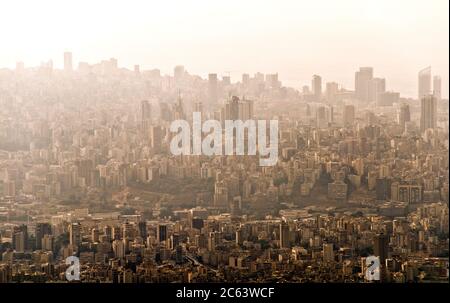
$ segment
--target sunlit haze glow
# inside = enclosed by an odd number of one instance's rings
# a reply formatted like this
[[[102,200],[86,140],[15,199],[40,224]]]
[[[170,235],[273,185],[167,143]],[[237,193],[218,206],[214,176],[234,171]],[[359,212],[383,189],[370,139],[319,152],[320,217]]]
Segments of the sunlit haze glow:
[[[354,0],[276,1],[82,1],[42,1],[6,1],[2,3],[0,21],[0,67],[14,68],[16,61],[24,61],[25,66],[37,66],[42,61],[53,60],[55,68],[62,68],[62,52],[70,50],[73,54],[76,67],[79,60],[93,63],[112,57],[118,58],[119,66],[130,68],[135,64],[140,64],[142,69],[159,68],[162,73],[172,74],[174,65],[183,64],[190,73],[206,76],[210,71],[223,75],[230,72],[233,81],[240,81],[240,74],[257,72],[270,73],[277,72],[283,84],[297,88],[310,83],[311,74],[320,74],[325,81],[335,81],[350,89],[354,87],[354,72],[360,66],[373,66],[375,75],[387,78],[388,90],[400,91],[403,96],[417,96],[417,72],[423,67],[432,66],[433,74],[442,75],[443,97],[448,98],[449,31],[448,0],[387,0],[365,1]]]

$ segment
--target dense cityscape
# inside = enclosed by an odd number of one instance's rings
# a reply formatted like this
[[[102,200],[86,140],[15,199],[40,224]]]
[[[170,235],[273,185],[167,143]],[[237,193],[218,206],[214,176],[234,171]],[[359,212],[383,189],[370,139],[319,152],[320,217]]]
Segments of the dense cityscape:
[[[227,74],[209,74],[207,78],[191,74],[181,65],[175,67],[171,75],[164,75],[158,69],[142,70],[138,64],[132,69],[122,68],[115,57],[92,65],[83,61],[76,65],[71,52],[64,52],[62,69],[54,68],[51,60],[33,68],[19,61],[14,69],[0,69],[0,282],[66,282],[67,258],[74,255],[80,260],[80,282],[132,283],[193,282],[367,282],[365,258],[374,255],[380,258],[380,283],[448,282],[449,240],[449,121],[448,100],[441,96],[441,78],[428,67],[418,72],[417,98],[407,98],[395,91],[387,90],[388,79],[376,73],[376,67],[362,67],[354,73],[355,86],[349,89],[332,80],[323,81],[320,75],[312,75],[311,84],[301,83],[301,90],[284,86],[277,74],[242,74],[241,79],[233,79]],[[273,166],[259,166],[259,155],[236,156],[173,155],[170,151],[170,122],[184,118],[191,123],[193,112],[200,112],[203,120],[279,120],[278,162]]]

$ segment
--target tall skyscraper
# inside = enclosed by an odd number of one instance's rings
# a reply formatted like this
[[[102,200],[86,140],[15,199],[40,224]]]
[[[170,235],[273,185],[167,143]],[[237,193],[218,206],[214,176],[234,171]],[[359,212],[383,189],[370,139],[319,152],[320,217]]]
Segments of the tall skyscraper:
[[[151,123],[151,105],[148,100],[145,100],[141,101],[141,108],[140,110],[141,118],[140,120],[142,133],[144,136],[148,136],[149,132],[149,128]]]
[[[386,83],[384,78],[374,78],[370,80],[369,79],[368,88],[368,100],[366,101],[373,102],[377,102],[378,100],[378,96],[380,93],[384,93],[386,90]]]
[[[381,233],[383,234],[378,234],[374,236],[374,256],[379,257],[380,263],[380,278],[382,282],[385,278],[386,258],[387,260],[389,253],[389,239],[388,235]]]
[[[230,100],[228,104],[229,106],[229,111],[227,111],[228,116],[227,119],[234,120],[238,120],[239,118],[239,98],[235,96],[233,96],[231,100]]]
[[[140,221],[138,224],[138,226],[139,236],[144,239],[148,238],[147,237],[147,226],[146,221]]]
[[[379,234],[374,237],[374,255],[380,258],[380,264],[384,264],[386,259],[388,258],[389,246],[389,240],[387,235],[383,234]]]
[[[322,88],[322,80],[320,76],[318,75],[313,75],[312,82],[312,89],[314,96],[314,100],[317,102],[321,100]]]
[[[121,227],[122,233],[122,237],[123,239],[128,238],[130,239],[134,237],[135,231],[134,225],[127,221],[128,222],[124,222]]]
[[[81,243],[81,224],[79,223],[71,223],[69,226],[69,241],[70,245],[74,247],[78,247]]]
[[[221,244],[222,242],[222,233],[217,231],[213,232],[210,232],[208,238],[208,250],[211,251],[215,251],[217,246]]]
[[[323,105],[315,107],[316,124],[318,128],[327,128],[329,124],[329,123],[333,122],[333,108],[330,106],[321,106]]]
[[[441,77],[436,75],[436,76],[433,77],[433,93],[439,103],[440,99],[441,100],[442,93],[441,88]]]
[[[150,132],[150,139],[151,147],[158,150],[161,147],[164,135],[164,132],[161,126],[152,126],[149,128]]]
[[[411,119],[410,116],[410,109],[408,104],[402,104],[399,109],[397,118],[398,122],[404,132],[406,124],[408,121],[409,123]]]
[[[18,226],[14,227],[13,232],[12,242],[13,246],[14,249],[19,252],[23,252],[27,250],[28,246],[28,229],[26,225],[20,225],[22,226]]]
[[[324,243],[323,246],[323,252],[322,250],[323,256],[323,260],[326,262],[332,262],[334,261],[334,257],[333,244],[331,243]]]
[[[99,242],[99,240],[100,232],[98,228],[93,228],[91,231],[91,241],[94,243]]]
[[[370,82],[373,78],[373,68],[371,67],[360,67],[360,70],[355,73],[355,95],[358,100],[362,102],[368,102],[369,100],[369,84]]]
[[[157,234],[157,241],[160,242],[166,241],[168,237],[168,226],[165,224],[160,224],[158,225]]]
[[[35,236],[36,242],[36,249],[42,249],[42,240],[44,237],[44,235],[51,235],[51,225],[48,223],[37,223],[36,226]]]
[[[380,278],[382,282],[385,278],[386,274],[385,275],[386,269],[386,260],[389,256],[389,239],[388,235],[384,234],[376,234],[373,240],[373,253],[375,256],[380,258]]]
[[[290,238],[289,233],[290,233],[289,229],[289,225],[284,221],[283,220],[280,224],[280,248],[289,248],[290,246]]]
[[[437,125],[437,100],[435,96],[433,95],[426,95],[421,98],[421,107],[420,128],[421,133],[427,129],[435,129]]]
[[[45,234],[42,239],[41,244],[41,249],[49,251],[53,251],[54,247],[54,237],[53,235]]]
[[[418,77],[418,100],[422,100],[423,97],[428,95],[432,92],[431,87],[431,67],[427,67],[419,72]]]
[[[125,254],[125,246],[123,241],[119,240],[114,240],[112,243],[112,247],[114,254],[116,258],[123,258]]]
[[[218,99],[218,87],[217,74],[209,74],[208,79],[208,100],[209,106],[213,106],[217,103]]]
[[[355,116],[355,107],[352,105],[345,105],[343,111],[343,125],[346,126],[352,126],[354,122]]]
[[[64,55],[64,71],[69,72],[73,71],[72,54],[71,52],[65,52]]]

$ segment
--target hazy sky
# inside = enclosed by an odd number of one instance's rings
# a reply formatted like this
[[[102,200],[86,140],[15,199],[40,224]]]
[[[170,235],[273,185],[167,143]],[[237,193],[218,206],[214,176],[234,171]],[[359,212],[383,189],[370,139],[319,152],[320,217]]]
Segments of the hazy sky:
[[[118,58],[119,66],[131,68],[135,64],[140,64],[142,69],[159,68],[162,72],[172,74],[174,65],[183,64],[189,72],[202,75],[213,72],[223,75],[230,71],[233,82],[244,72],[278,73],[284,84],[298,88],[305,84],[309,85],[312,74],[320,74],[324,81],[335,81],[352,90],[354,85],[354,72],[361,66],[374,66],[376,76],[387,78],[387,89],[399,91],[405,96],[417,96],[417,71],[431,64],[433,74],[441,75],[443,83],[443,96],[448,98],[449,16],[449,0],[342,0],[278,1],[251,0],[202,1],[198,0],[162,1],[64,1],[60,0],[18,1],[2,1],[0,12],[0,67],[14,67],[16,61],[24,61],[26,66],[34,66],[51,58],[58,69],[62,66],[62,53],[67,50],[72,51],[76,67],[79,61],[95,62],[112,57]]]

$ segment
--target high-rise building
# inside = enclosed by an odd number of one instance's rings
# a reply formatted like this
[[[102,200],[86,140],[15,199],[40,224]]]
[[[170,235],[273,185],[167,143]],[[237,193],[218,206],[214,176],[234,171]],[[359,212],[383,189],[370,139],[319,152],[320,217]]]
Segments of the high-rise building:
[[[419,72],[418,77],[418,100],[422,100],[423,97],[428,95],[432,93],[431,84],[431,67],[427,67]]]
[[[354,122],[355,116],[355,107],[352,105],[345,105],[343,111],[343,125],[346,126],[352,126]]]
[[[323,252],[322,250],[323,256],[323,260],[326,262],[332,262],[334,261],[334,257],[333,244],[331,243],[324,243],[323,246]]]
[[[436,76],[433,77],[433,93],[435,96],[438,102],[440,101],[442,97],[441,84],[441,77],[436,75]]]
[[[124,239],[126,238],[130,239],[134,238],[135,232],[134,225],[129,222],[124,222],[122,225],[121,229],[123,234],[122,238]]]
[[[91,231],[91,241],[94,243],[99,242],[100,236],[100,232],[98,228],[93,228]]]
[[[148,100],[145,100],[141,101],[141,107],[140,111],[141,117],[140,121],[141,127],[142,132],[144,136],[148,136],[149,129],[151,122],[151,105]]]
[[[168,226],[165,224],[160,224],[158,225],[157,234],[157,241],[160,242],[166,241],[168,238]]]
[[[314,110],[315,108],[315,112],[316,126],[319,128],[326,128],[330,125],[328,124],[333,122],[333,107],[325,105],[322,105],[322,103],[318,103],[321,105],[315,107],[313,102],[310,107]]]
[[[398,103],[398,102],[400,98],[400,94],[401,93],[388,91],[389,92],[378,92],[377,95],[376,101],[377,106],[393,106],[394,103]]]
[[[79,223],[71,223],[69,226],[69,242],[72,247],[78,247],[81,243],[81,224]]]
[[[279,242],[280,248],[289,248],[290,246],[290,232],[289,225],[284,221],[283,220],[280,224],[280,244]]]
[[[228,201],[229,195],[228,187],[224,184],[223,180],[215,183],[213,202],[215,207],[224,207],[228,206]]]
[[[423,202],[423,196],[422,198],[423,189],[421,185],[411,184],[401,184],[398,182],[394,182],[391,186],[391,200],[394,201],[406,202],[408,204],[414,204]]]
[[[148,238],[147,237],[147,223],[144,221],[140,221],[138,224],[138,226],[139,236],[144,239]]]
[[[426,95],[421,98],[421,107],[420,128],[421,133],[427,129],[435,129],[437,125],[437,100],[435,96],[433,95]]]
[[[385,280],[386,274],[386,259],[388,259],[389,251],[389,239],[388,235],[381,233],[383,234],[378,234],[374,236],[374,256],[379,257],[380,265],[379,272],[380,270],[380,279],[382,282]]]
[[[326,98],[328,102],[332,102],[336,101],[336,96],[338,93],[338,84],[334,82],[330,82],[326,83]]]
[[[161,148],[162,143],[164,135],[164,132],[161,126],[154,126],[150,127],[150,146],[155,149],[157,149]]]
[[[18,226],[14,227],[13,232],[13,237],[12,241],[13,247],[17,252],[25,252],[28,247],[28,229],[26,225],[20,225],[22,226]]]
[[[208,100],[209,106],[213,106],[217,103],[218,99],[218,85],[217,74],[209,74],[208,77]]]
[[[112,233],[112,229],[110,225],[109,227],[108,225],[104,227],[103,232],[106,237],[106,241],[109,242],[113,239]]]
[[[42,250],[42,240],[45,234],[46,235],[51,235],[51,225],[48,223],[37,223],[36,226],[35,234],[36,244],[36,249],[40,250],[41,248]]]
[[[223,109],[223,120],[241,120],[245,121],[253,118],[253,100],[240,100],[238,96],[233,96],[225,105]]]
[[[398,122],[398,123],[403,131],[405,130],[406,123],[411,121],[410,113],[410,109],[408,104],[402,104],[399,109],[397,118]]]
[[[213,232],[210,232],[208,238],[208,250],[211,251],[215,251],[217,246],[221,244],[222,242],[222,233],[217,231]]]
[[[280,87],[281,85],[280,81],[278,79],[278,73],[274,73],[276,74],[266,74],[265,77],[265,81],[267,86],[272,89],[276,89]]]
[[[64,55],[64,71],[69,72],[71,72],[73,69],[72,57],[72,53],[70,52],[65,52]]]
[[[302,87],[302,93],[305,97],[306,96],[310,94],[310,91],[309,86],[305,85],[303,86]]]
[[[373,68],[371,67],[360,67],[360,70],[355,73],[355,95],[358,100],[362,102],[368,102],[369,100],[369,84],[370,82],[373,78]]]
[[[116,258],[123,258],[125,255],[125,245],[123,241],[121,240],[114,240],[112,243],[112,247],[114,254]]]
[[[376,234],[374,238],[374,255],[380,258],[380,264],[384,264],[386,259],[388,258],[389,248],[389,239],[387,235],[385,234]]]
[[[141,102],[141,121],[149,121],[151,118],[151,105],[148,100],[144,100],[142,101]]]
[[[384,201],[388,199],[389,193],[389,179],[385,177],[378,177],[380,178],[376,178],[376,185],[375,189],[376,193],[376,199],[382,201]]]
[[[122,234],[121,231],[120,227],[118,226],[114,226],[111,233],[112,235],[112,239],[115,240],[121,239]]]
[[[331,183],[328,183],[328,198],[337,202],[341,203],[345,203],[347,200],[348,186],[344,181],[340,180],[337,180]]]
[[[318,75],[313,75],[312,82],[312,89],[314,97],[314,100],[317,101],[317,102],[321,100],[322,88],[322,78]]]
[[[231,100],[228,102],[227,106],[227,115],[226,113],[227,119],[233,120],[235,120],[239,119],[239,98],[235,96],[233,96]]]
[[[222,82],[224,86],[228,86],[231,85],[231,80],[230,76],[223,76],[222,78]]]
[[[3,194],[6,196],[14,197],[16,194],[16,182],[12,180],[8,180],[5,182],[3,182]]]
[[[386,90],[386,82],[384,78],[374,78],[370,80],[369,79],[368,88],[368,101],[371,102],[377,102],[378,100],[378,96],[380,93],[384,93]]]
[[[170,236],[170,249],[172,249],[172,250],[176,248],[180,243],[180,235],[177,233],[175,233]]]
[[[41,241],[41,249],[44,250],[49,251],[53,251],[54,247],[54,236],[52,235],[47,234],[45,235],[44,235]]]
[[[181,245],[177,245],[179,246],[176,246],[176,250],[175,257],[176,263],[179,264],[183,263],[184,258],[184,254],[183,247]]]
[[[243,84],[244,88],[247,88],[250,83],[250,75],[248,74],[242,74],[242,86]]]

